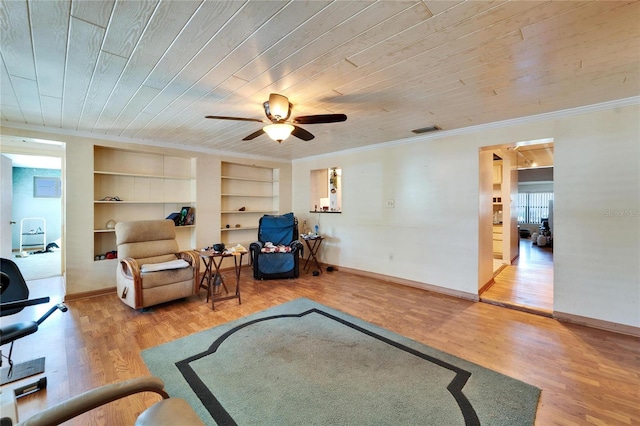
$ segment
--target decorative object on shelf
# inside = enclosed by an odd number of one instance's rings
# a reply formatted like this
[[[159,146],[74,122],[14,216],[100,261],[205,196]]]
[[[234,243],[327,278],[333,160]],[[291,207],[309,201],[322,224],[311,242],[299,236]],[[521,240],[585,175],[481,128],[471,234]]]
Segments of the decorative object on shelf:
[[[330,179],[331,193],[335,194],[338,188],[338,176],[336,168],[332,168]]]
[[[186,218],[189,211],[189,207],[182,207],[181,211],[180,212],[180,216],[178,225],[181,226],[185,224]]]
[[[108,196],[103,198],[99,201],[114,201],[118,202],[119,201],[123,201],[122,199],[117,196]]]
[[[243,205],[243,207],[239,208],[239,211],[246,211],[246,209]]]
[[[174,221],[175,226],[179,226],[180,220],[180,213],[176,212],[170,214],[165,218]]]
[[[192,206],[189,210],[189,211],[186,218],[185,223],[186,226],[190,226],[195,224],[195,210]]]
[[[111,219],[107,221],[105,226],[107,230],[108,229],[115,229],[116,222],[112,219]]]
[[[229,224],[225,224],[227,225],[225,226],[227,229],[231,227],[230,226]]]
[[[237,224],[236,223],[235,228],[241,228],[241,224]]]

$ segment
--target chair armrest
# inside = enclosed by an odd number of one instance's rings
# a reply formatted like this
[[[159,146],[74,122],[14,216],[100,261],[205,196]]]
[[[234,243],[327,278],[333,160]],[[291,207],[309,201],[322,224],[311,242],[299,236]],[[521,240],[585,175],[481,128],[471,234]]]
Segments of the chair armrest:
[[[121,259],[120,263],[122,267],[123,274],[127,277],[133,280],[139,278],[141,273],[140,266],[136,260],[132,258],[125,258]]]
[[[256,241],[251,243],[249,248],[251,252],[252,251],[256,250],[258,251],[262,251],[260,250],[264,247],[264,243],[259,241]]]
[[[200,257],[198,251],[188,250],[176,253],[176,257],[184,260],[188,262],[194,269],[194,286],[193,290],[194,294],[197,294],[199,290],[200,276]]]
[[[102,386],[73,397],[63,402],[46,409],[43,411],[18,424],[24,426],[40,426],[57,425],[100,406],[127,396],[142,392],[153,392],[159,394],[163,399],[170,398],[164,389],[164,384],[161,379],[152,376],[148,376]]]
[[[290,243],[290,246],[293,253],[294,253],[299,251],[301,257],[304,257],[304,246],[299,240],[295,240]]]
[[[199,271],[200,261],[200,257],[198,253],[194,251],[188,250],[184,251],[182,251],[175,254],[178,259],[182,259],[186,261],[192,266],[196,267]]]

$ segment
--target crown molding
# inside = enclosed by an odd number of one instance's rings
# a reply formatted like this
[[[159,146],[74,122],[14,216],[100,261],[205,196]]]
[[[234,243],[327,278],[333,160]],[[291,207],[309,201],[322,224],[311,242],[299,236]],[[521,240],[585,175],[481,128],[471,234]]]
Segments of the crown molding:
[[[625,107],[640,105],[640,96],[635,96],[627,98],[579,107],[561,110],[529,116],[506,120],[471,126],[457,129],[440,131],[423,135],[386,142],[324,154],[315,155],[292,160],[292,162],[314,160],[324,158],[331,157],[337,154],[348,154],[373,150],[395,146],[402,145],[460,135],[478,132],[480,131],[526,124],[547,120],[579,115]]]
[[[94,133],[83,131],[47,127],[39,125],[31,125],[24,123],[18,123],[2,121],[0,127],[9,129],[10,128],[74,137],[85,138],[93,140],[103,140],[111,142],[149,146],[160,148],[165,148],[183,151],[215,155],[226,157],[241,158],[250,160],[276,162],[291,164],[289,160],[284,160],[278,158],[254,155],[205,148],[192,146],[185,147],[184,145],[131,138],[127,138],[103,134]]]

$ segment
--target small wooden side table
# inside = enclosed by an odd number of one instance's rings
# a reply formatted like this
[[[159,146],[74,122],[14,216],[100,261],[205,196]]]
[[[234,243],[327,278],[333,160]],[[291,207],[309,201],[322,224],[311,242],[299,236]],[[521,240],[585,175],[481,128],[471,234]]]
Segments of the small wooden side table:
[[[320,273],[322,273],[322,269],[317,256],[319,250],[322,242],[324,238],[320,236],[304,238],[303,239],[309,251],[304,267],[304,272],[307,273],[311,265],[309,260],[313,260]]]
[[[205,271],[202,276],[199,287],[207,289],[207,303],[211,297],[212,309],[215,309],[214,302],[238,298],[239,304],[241,304],[240,285],[240,280],[242,261],[243,256],[247,252],[218,252],[211,250],[204,250],[199,252],[200,256],[205,264]],[[220,271],[220,268],[223,258],[234,257],[234,270],[236,278],[236,288],[235,293],[230,295],[223,276]],[[218,279],[224,289],[226,296],[216,296],[214,289],[215,284]]]

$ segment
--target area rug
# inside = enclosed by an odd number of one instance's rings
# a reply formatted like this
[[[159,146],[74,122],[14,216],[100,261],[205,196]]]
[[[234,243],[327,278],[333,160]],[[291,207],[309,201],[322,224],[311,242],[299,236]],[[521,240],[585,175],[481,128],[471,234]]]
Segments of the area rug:
[[[447,354],[344,313],[306,299],[298,299],[235,321],[143,351],[142,356],[152,374],[163,379],[169,395],[186,399],[206,424],[237,425],[533,425],[540,392],[538,388]]]

